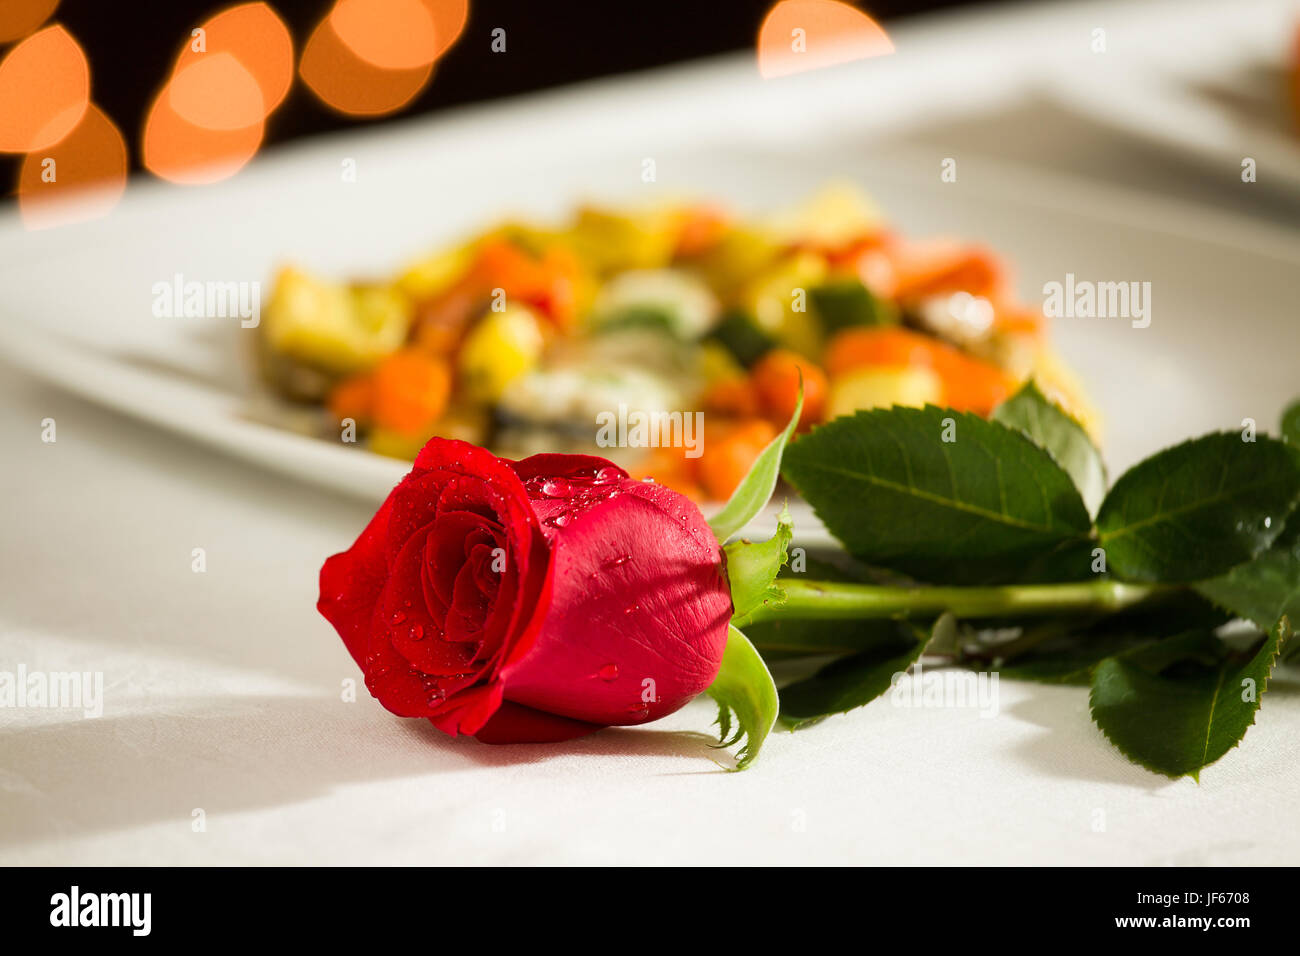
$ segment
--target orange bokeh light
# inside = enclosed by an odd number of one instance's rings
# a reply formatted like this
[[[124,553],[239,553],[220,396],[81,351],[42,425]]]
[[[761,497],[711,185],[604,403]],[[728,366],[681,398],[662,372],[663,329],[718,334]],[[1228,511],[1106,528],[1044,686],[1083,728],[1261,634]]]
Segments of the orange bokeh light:
[[[265,3],[255,2],[228,7],[196,28],[177,57],[172,74],[150,108],[142,139],[142,164],[157,176],[181,184],[206,184],[232,176],[255,155],[263,140],[266,118],[285,99],[293,81],[293,45],[285,22]]]
[[[397,70],[378,67],[359,56],[346,44],[334,29],[332,16],[327,16],[317,26],[305,44],[299,66],[299,72],[304,82],[324,104],[341,113],[362,116],[378,116],[396,111],[411,101],[427,84],[432,74],[432,61],[420,67]]]
[[[46,228],[94,218],[104,214],[115,205],[125,188],[127,173],[127,149],[122,135],[113,122],[92,103],[88,106],[77,126],[52,148],[28,153],[19,172],[17,191],[21,214],[27,228]]]
[[[894,53],[894,45],[883,29],[867,14],[839,0],[780,0],[769,12],[760,28],[757,45],[759,72],[765,79],[814,70],[849,62]]]
[[[261,123],[266,114],[261,88],[257,80],[233,55],[223,52],[210,52],[201,58],[189,62],[175,72],[166,87],[172,109],[187,122],[212,130],[238,130]]]
[[[58,4],[59,0],[4,0],[0,5],[0,44],[9,43],[28,35],[35,30],[51,16]]]
[[[163,179],[182,184],[205,184],[219,181],[233,175],[255,155],[262,141],[264,124],[260,121],[240,129],[227,130],[202,127],[188,121],[173,108],[169,88],[165,87],[155,100],[147,117],[142,143],[142,163],[149,170]]]
[[[292,39],[285,24],[266,3],[256,2],[231,7],[210,18],[201,25],[203,51],[194,49],[197,38],[191,37],[177,58],[173,71],[174,76],[196,64],[221,55],[230,55],[249,73],[260,89],[263,113],[255,119],[262,120],[280,105],[290,88],[294,72]]]
[[[334,32],[353,54],[370,64],[388,70],[410,70],[426,66],[434,61],[437,51],[434,22],[429,8],[420,0],[339,0],[327,16]]]
[[[440,56],[455,43],[463,31],[468,15],[468,0],[422,0],[433,20],[436,44],[435,59]]]
[[[78,42],[60,26],[54,25],[33,34],[14,47],[0,62],[0,152],[27,152],[50,148],[66,136],[80,123],[89,103],[89,66]]]

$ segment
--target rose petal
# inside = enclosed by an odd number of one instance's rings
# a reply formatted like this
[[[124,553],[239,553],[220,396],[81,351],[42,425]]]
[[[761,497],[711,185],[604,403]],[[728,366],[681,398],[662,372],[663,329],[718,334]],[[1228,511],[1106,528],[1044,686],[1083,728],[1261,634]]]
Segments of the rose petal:
[[[447,621],[417,599],[423,594],[421,576],[427,544],[425,537],[432,533],[426,529],[409,539],[394,560],[372,624],[370,651],[374,652],[377,642],[387,642],[411,665],[424,674],[439,678],[460,677],[473,670],[472,662],[477,648],[455,643],[447,636]],[[439,690],[445,694],[451,681],[439,681]]]
[[[452,736],[463,734],[471,735],[477,733],[489,720],[502,704],[502,685],[496,681],[467,688],[450,698],[428,718],[436,727]]]
[[[544,711],[594,723],[631,724],[655,720],[675,710],[707,688],[716,675],[725,646],[731,603],[719,545],[696,507],[684,497],[662,486],[626,479],[617,484],[615,493],[551,532],[553,580],[550,609],[538,637],[526,654],[513,649],[500,675],[506,685],[506,699]]]
[[[526,482],[531,478],[539,477],[548,478],[561,477],[565,478],[584,477],[588,471],[593,479],[603,471],[611,474],[611,480],[628,478],[628,472],[606,459],[594,456],[570,454],[545,453],[535,455],[509,463],[520,479]]]
[[[381,506],[351,548],[327,559],[321,569],[318,611],[334,626],[354,660],[363,667],[368,647],[370,626],[376,604],[387,577],[388,565],[385,546],[395,490]]]
[[[550,714],[505,700],[486,724],[473,735],[483,743],[496,744],[553,743],[577,738],[601,729],[601,725],[588,723]]]

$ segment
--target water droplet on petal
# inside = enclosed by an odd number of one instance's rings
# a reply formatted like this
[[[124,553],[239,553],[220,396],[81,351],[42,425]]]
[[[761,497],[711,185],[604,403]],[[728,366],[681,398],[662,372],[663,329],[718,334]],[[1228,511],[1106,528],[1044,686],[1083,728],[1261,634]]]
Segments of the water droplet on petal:
[[[569,496],[572,490],[568,482],[560,478],[554,478],[543,481],[540,487],[541,493],[549,497],[556,498],[563,498]]]
[[[598,670],[597,675],[600,679],[609,682],[616,680],[619,675],[619,670],[616,664],[610,663],[603,666]]]

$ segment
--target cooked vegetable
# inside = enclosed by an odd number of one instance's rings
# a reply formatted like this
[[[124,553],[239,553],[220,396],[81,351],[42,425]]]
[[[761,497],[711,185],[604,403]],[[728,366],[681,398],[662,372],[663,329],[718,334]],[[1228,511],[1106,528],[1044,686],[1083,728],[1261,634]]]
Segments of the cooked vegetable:
[[[762,418],[730,424],[706,432],[704,452],[697,465],[700,485],[710,498],[721,501],[726,500],[744,478],[753,462],[778,432],[777,427]]]
[[[544,345],[544,338],[536,313],[522,305],[509,305],[502,311],[488,313],[468,335],[459,353],[458,370],[469,396],[486,403],[496,402],[510,383],[538,365]]]
[[[598,330],[625,324],[659,324],[684,341],[701,337],[715,322],[719,312],[719,303],[706,283],[682,270],[628,270],[613,276],[603,287],[596,299],[590,321],[592,327]]]
[[[960,291],[992,299],[1000,297],[1005,277],[1001,264],[989,250],[979,246],[970,246],[946,240],[926,243],[904,243],[894,248],[892,257],[897,286],[894,294],[902,301],[912,301]]]
[[[472,270],[482,292],[507,303],[529,304],[561,327],[568,327],[576,317],[580,264],[572,251],[557,245],[548,246],[540,255],[524,248],[517,242],[507,238],[496,238],[483,243]]]
[[[734,310],[726,314],[711,333],[711,338],[726,347],[742,365],[750,366],[775,345],[775,340],[760,328],[748,312],[741,310]]]
[[[937,403],[985,415],[1030,377],[1095,432],[1097,419],[1077,381],[1046,346],[1041,311],[1012,297],[1002,264],[985,248],[959,241],[912,241],[889,229],[871,202],[850,187],[837,183],[795,208],[745,222],[710,204],[664,204],[636,209],[585,206],[566,224],[509,221],[411,262],[391,282],[348,285],[287,268],[279,277],[257,337],[263,377],[282,396],[325,405],[333,421],[354,420],[359,438],[376,452],[410,458],[430,435],[461,437],[515,457],[542,451],[598,453],[692,493],[724,498],[794,408],[802,378],[804,401],[799,430],[863,408]],[[702,457],[644,442],[628,429],[600,437],[598,422],[610,415],[676,415],[681,422],[705,413]]]
[[[846,328],[861,326],[890,325],[898,322],[898,311],[894,306],[875,297],[857,277],[834,279],[809,290],[809,300],[825,334],[831,335]]]
[[[864,366],[907,367],[931,367],[937,342],[931,338],[903,328],[863,328],[843,331],[833,338],[827,348],[824,362],[826,370],[833,379]]]
[[[750,285],[745,298],[746,305],[755,317],[759,326],[781,344],[811,357],[820,353],[823,339],[821,330],[808,308],[808,289],[821,283],[826,277],[828,268],[825,258],[812,252],[803,252],[785,258],[772,269],[764,272]]]
[[[327,406],[332,417],[340,422],[348,418],[359,423],[368,422],[372,417],[373,397],[373,376],[369,373],[364,373],[345,380],[334,387],[328,398]]]
[[[372,417],[377,428],[410,436],[428,436],[445,408],[450,394],[451,376],[445,360],[411,347],[392,354],[381,363],[373,372]]]
[[[803,405],[798,428],[803,431],[822,419],[826,401],[827,383],[825,375],[819,367],[801,356],[786,350],[773,350],[758,362],[752,372],[754,387],[762,413],[774,424],[782,425],[789,422],[795,411],[801,386],[803,390]]]
[[[408,299],[394,290],[378,286],[349,286],[316,278],[297,268],[282,269],[259,326],[265,369],[269,378],[291,397],[319,399],[331,383],[341,377],[370,368],[405,342],[412,312]]]
[[[920,407],[929,404],[939,404],[943,399],[943,388],[941,380],[931,369],[920,366],[907,367],[866,367],[846,373],[831,383],[826,408],[826,419],[831,420],[858,410],[898,405]]]
[[[872,234],[882,226],[882,217],[878,208],[852,183],[840,181],[827,184],[810,197],[790,210],[779,212],[769,220],[769,227],[773,234],[786,243],[830,249],[846,246],[864,235]]]
[[[676,211],[668,208],[623,212],[588,205],[580,209],[569,235],[574,248],[597,272],[606,274],[632,269],[658,269],[670,264],[680,233],[681,220]]]
[[[902,328],[866,328],[848,330],[837,335],[827,350],[827,368],[833,379],[862,367],[927,368],[934,372],[943,384],[943,403],[959,410],[988,415],[996,405],[1013,393],[1016,381],[997,365],[973,357],[944,342]]]

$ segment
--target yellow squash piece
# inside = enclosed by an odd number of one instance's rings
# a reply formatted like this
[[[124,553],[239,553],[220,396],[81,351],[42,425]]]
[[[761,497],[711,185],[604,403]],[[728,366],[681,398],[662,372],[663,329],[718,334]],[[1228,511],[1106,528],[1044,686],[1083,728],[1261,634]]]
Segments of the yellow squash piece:
[[[829,183],[811,197],[792,209],[774,216],[768,224],[770,233],[780,242],[794,244],[811,244],[831,248],[843,246],[862,236],[879,229],[883,222],[883,216],[873,202],[852,182],[842,181]]]
[[[411,308],[406,296],[387,286],[348,286],[315,277],[291,266],[281,271],[261,324],[265,343],[275,355],[339,376],[367,369],[400,347],[406,339],[411,319]]]
[[[827,418],[832,419],[845,415],[850,415],[857,410],[896,405],[919,407],[928,404],[941,404],[943,392],[942,382],[932,370],[919,366],[893,368],[885,367],[864,368],[846,373],[831,382],[827,406]]]
[[[541,357],[545,341],[540,322],[534,312],[523,305],[509,305],[501,312],[489,312],[470,332],[461,349],[458,366],[464,387],[470,395],[481,401],[496,402],[511,382],[536,367]]]
[[[619,212],[590,205],[581,209],[568,235],[579,255],[597,272],[610,273],[632,269],[658,269],[668,265],[674,252],[681,215],[677,208],[665,207],[635,211]]]
[[[414,301],[436,297],[447,291],[457,280],[461,278],[472,263],[478,247],[478,241],[439,250],[411,263],[396,281],[396,287]]]
[[[823,345],[820,325],[810,310],[807,291],[824,281],[828,272],[826,260],[818,254],[806,252],[789,256],[773,269],[762,274],[749,287],[746,299],[746,306],[761,328],[783,345],[811,359],[819,358]]]

